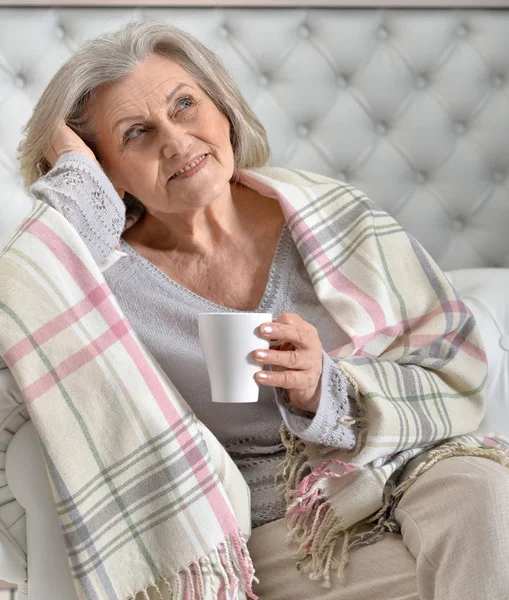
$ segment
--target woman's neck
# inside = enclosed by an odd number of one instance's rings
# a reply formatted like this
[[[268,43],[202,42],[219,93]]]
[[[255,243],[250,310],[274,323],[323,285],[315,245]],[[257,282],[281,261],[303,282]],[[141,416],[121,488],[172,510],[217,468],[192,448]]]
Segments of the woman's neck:
[[[277,201],[261,195],[254,190],[240,184],[230,186],[230,192],[227,196],[219,198],[206,207],[184,213],[154,213],[148,210],[142,219],[129,229],[123,236],[125,241],[137,249],[144,248],[153,252],[175,252],[205,256],[217,251],[223,246],[231,244],[232,240],[247,236],[254,226],[266,216],[280,211]]]

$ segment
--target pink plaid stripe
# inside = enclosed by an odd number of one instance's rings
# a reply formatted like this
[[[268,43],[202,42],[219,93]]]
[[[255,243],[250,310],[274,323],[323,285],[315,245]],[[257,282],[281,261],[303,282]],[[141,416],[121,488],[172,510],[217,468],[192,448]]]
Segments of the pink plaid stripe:
[[[376,300],[357,286],[337,269],[334,269],[330,272],[326,274],[326,268],[330,264],[330,260],[323,252],[322,246],[318,241],[305,221],[302,219],[296,224],[292,225],[292,235],[295,237],[305,238],[309,241],[305,244],[315,249],[309,252],[315,259],[320,266],[322,271],[326,275],[327,279],[334,288],[353,299],[364,308],[366,315],[372,321],[374,328],[377,332],[386,326],[386,322],[385,315],[381,306]],[[281,193],[277,192],[277,196],[279,200],[287,222],[299,214],[284,197]],[[256,188],[269,196],[274,196],[274,190],[270,187],[256,181]],[[243,174],[243,180],[251,180]],[[356,348],[359,347],[355,341]]]
[[[33,351],[34,347],[33,341],[36,341],[37,346],[41,346],[50,339],[63,331],[68,327],[96,308],[110,296],[110,290],[106,283],[99,285],[87,294],[83,299],[73,306],[69,308],[52,320],[42,326],[31,334],[31,338],[25,338],[20,341],[5,353],[5,357],[6,363],[12,367],[20,360]]]
[[[48,373],[41,377],[33,383],[22,390],[26,404],[29,404],[38,398],[67,377],[74,373],[93,360],[107,350],[115,343],[120,340],[130,332],[131,328],[129,322],[125,319],[121,319],[101,336],[97,338],[74,354],[55,367]]]
[[[146,358],[132,331],[126,328],[117,309],[113,304],[110,292],[105,298],[94,307],[110,327],[109,331],[102,336],[111,343],[118,341],[123,345],[133,362],[133,366],[143,377],[153,397],[170,426],[180,420],[180,416],[170,399],[164,387],[160,378]],[[60,262],[87,297],[90,290],[95,290],[98,286],[98,281],[82,260],[71,247],[49,227],[41,221],[33,220],[27,229],[29,233],[36,236],[53,254],[56,260]],[[211,472],[206,464],[198,480],[214,514],[223,527],[224,531],[230,535],[237,534],[238,524],[232,511],[219,491],[216,484],[209,485],[202,483],[208,477],[210,482]],[[197,447],[187,429],[183,429],[178,439],[181,446],[188,445]],[[90,346],[85,350],[90,357]],[[49,372],[45,377],[52,376]]]

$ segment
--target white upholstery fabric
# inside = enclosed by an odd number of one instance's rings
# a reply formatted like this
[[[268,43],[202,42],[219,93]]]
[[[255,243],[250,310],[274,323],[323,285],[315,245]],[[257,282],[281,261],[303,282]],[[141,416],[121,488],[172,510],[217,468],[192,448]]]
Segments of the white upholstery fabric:
[[[444,268],[509,266],[509,236],[505,235],[509,212],[509,10],[187,9],[168,8],[150,9],[48,9],[0,8],[0,247],[30,206],[22,189],[15,158],[22,125],[27,121],[33,105],[55,71],[85,39],[115,28],[134,18],[147,17],[173,23],[193,33],[225,59],[246,98],[267,129],[273,151],[272,163],[317,171],[352,183],[376,200],[417,237]]]
[[[480,323],[490,363],[488,412],[481,429],[509,433],[509,269],[471,269],[475,267],[509,267],[509,59],[509,10],[186,9],[0,8],[0,250],[32,205],[23,189],[15,158],[21,130],[40,94],[57,69],[84,40],[138,18],[148,17],[182,26],[216,51],[229,67],[250,105],[267,129],[273,152],[271,163],[317,171],[352,183],[370,196],[415,235],[444,269],[462,269],[449,275]],[[4,469],[6,450],[19,498],[47,498],[50,487],[44,475],[29,475],[42,466],[31,423],[24,425],[28,416],[8,371],[0,369],[0,578],[22,583],[26,573],[27,523],[25,512],[9,487]],[[39,522],[35,517],[28,522],[28,547],[32,548],[30,600],[71,600],[68,586],[49,554],[62,558],[63,545],[55,530],[42,532],[41,527],[55,527],[56,521]],[[8,445],[19,429],[19,442]],[[54,584],[44,575],[49,572],[56,578]]]
[[[28,421],[28,414],[20,391],[8,369],[0,369],[0,376],[0,517],[0,578],[12,582],[23,582],[24,576],[27,540],[25,510],[16,499],[11,488],[8,484],[5,470],[7,449],[15,433]]]

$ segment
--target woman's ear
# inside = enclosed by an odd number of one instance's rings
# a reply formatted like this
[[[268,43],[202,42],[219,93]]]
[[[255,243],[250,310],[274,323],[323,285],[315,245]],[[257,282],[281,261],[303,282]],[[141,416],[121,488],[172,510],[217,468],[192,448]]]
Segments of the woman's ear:
[[[116,191],[122,200],[123,199],[126,193],[125,189],[122,188],[116,185],[115,182],[109,174],[107,170],[106,171],[105,166],[103,162],[99,161],[104,172],[109,179]]]
[[[114,179],[110,174],[108,169],[103,161],[100,161],[104,172],[110,180],[113,186],[120,197],[123,200],[126,193],[126,190],[118,185],[116,181]]]
[[[115,187],[115,189],[122,200],[123,199],[124,199],[126,191],[124,189]]]

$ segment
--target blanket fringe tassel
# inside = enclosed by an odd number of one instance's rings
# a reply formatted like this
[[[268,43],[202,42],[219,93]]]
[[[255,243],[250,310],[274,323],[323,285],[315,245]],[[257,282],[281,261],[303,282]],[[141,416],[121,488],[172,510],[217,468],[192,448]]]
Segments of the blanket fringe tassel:
[[[252,581],[259,583],[254,574],[254,568],[242,532],[239,531],[206,555],[176,573],[161,577],[125,600],[237,600],[242,589],[248,599],[259,600],[252,589]]]
[[[286,520],[288,528],[287,539],[297,544],[297,569],[308,573],[311,580],[321,581],[322,588],[331,588],[331,569],[337,570],[337,577],[342,584],[346,583],[345,570],[348,564],[350,550],[357,546],[374,544],[382,538],[385,532],[399,533],[400,529],[395,518],[395,511],[404,493],[418,478],[440,460],[456,456],[475,456],[490,459],[509,468],[509,458],[507,451],[491,446],[467,447],[457,442],[445,443],[429,453],[427,459],[416,468],[407,479],[398,485],[388,484],[384,494],[382,507],[374,514],[346,528],[342,519],[335,511],[319,489],[319,476],[315,477],[316,470],[307,477],[309,485],[302,487],[302,476],[307,468],[306,444],[289,433],[283,425],[281,432],[282,439],[287,449],[287,453],[275,479],[282,481],[277,488],[284,493],[287,504]],[[374,524],[370,530],[357,533],[358,529],[365,524]],[[335,549],[342,536],[342,550],[335,557]],[[341,462],[344,467],[349,466]]]

